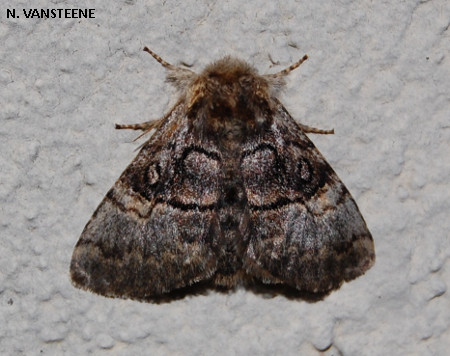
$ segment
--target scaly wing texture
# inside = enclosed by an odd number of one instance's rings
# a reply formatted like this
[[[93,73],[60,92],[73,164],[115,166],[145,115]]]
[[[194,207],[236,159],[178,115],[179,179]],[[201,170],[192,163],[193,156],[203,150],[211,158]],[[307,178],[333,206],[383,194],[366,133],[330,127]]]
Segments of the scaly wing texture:
[[[215,214],[215,206],[220,195],[221,173],[221,156],[211,144],[208,151],[201,148],[201,144],[192,133],[182,105],[177,105],[164,124],[146,144],[108,193],[86,226],[74,250],[71,265],[71,277],[76,286],[107,296],[141,299],[159,295],[209,278],[215,273],[217,266],[216,258],[206,241],[210,239],[211,231],[218,229]]]
[[[255,141],[248,141],[243,148],[241,167],[250,213],[249,242],[244,264],[248,273],[266,283],[285,283],[301,291],[324,293],[339,287],[343,281],[351,280],[362,274],[373,265],[375,258],[373,240],[355,202],[349,192],[333,170],[313,144],[280,104],[270,129]]]

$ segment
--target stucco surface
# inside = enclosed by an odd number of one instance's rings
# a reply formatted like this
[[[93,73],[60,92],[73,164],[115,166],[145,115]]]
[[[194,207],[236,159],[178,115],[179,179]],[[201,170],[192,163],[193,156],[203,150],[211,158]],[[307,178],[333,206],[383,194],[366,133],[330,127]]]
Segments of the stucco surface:
[[[79,1],[77,7],[95,8],[95,19],[6,19],[6,8],[73,8],[72,1],[4,1],[0,20],[0,232],[0,355],[245,355],[447,355],[450,348],[449,248],[450,214],[450,4],[447,0],[394,2],[390,1],[149,1]],[[141,49],[147,45],[171,63],[188,64],[194,71],[227,53],[247,60],[263,73],[278,71],[308,53],[310,59],[291,75],[282,100],[294,118],[306,125],[335,130],[334,136],[309,135],[354,196],[374,238],[377,257],[376,265],[363,276],[315,303],[278,296],[269,298],[241,288],[226,295],[214,291],[163,304],[153,304],[106,298],[73,288],[68,273],[72,250],[83,228],[100,201],[137,152],[136,132],[114,131],[114,123],[133,123],[159,118],[175,100],[173,91],[164,82],[164,69]]]

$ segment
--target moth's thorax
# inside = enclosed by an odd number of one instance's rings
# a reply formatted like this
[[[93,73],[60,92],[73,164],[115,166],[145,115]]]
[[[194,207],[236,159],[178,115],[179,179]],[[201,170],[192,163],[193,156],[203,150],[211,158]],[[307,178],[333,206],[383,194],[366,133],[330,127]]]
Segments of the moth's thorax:
[[[265,125],[270,118],[271,107],[270,88],[269,82],[252,67],[245,62],[231,57],[226,57],[205,68],[203,72],[197,76],[187,90],[186,100],[189,116],[204,121],[200,124],[207,132],[216,134],[224,139],[234,140],[244,136],[257,128]]]

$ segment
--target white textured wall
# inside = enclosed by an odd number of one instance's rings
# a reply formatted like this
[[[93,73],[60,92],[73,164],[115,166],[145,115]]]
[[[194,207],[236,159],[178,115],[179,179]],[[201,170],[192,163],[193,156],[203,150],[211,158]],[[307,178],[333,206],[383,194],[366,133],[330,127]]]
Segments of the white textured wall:
[[[447,355],[450,348],[449,248],[450,214],[450,3],[446,0],[420,1],[229,1],[78,1],[78,6],[95,8],[95,20],[34,19],[6,19],[6,8],[72,7],[69,1],[2,1],[0,31],[0,169],[0,355],[209,355],[244,355],[248,354],[287,355]],[[279,71],[308,52],[310,59],[291,75],[283,101],[294,118],[310,126],[335,129],[335,136],[310,135],[354,196],[375,239],[377,262],[368,273],[315,304],[281,297],[267,298],[242,289],[226,295],[214,292],[159,305],[105,298],[73,288],[67,275],[73,246],[102,197],[136,154],[135,132],[114,131],[114,123],[134,123],[160,117],[174,99],[164,80],[164,69],[142,50],[146,44],[170,62],[192,64],[195,70],[225,54],[237,55],[255,65],[262,72]],[[272,66],[269,56],[281,65]]]

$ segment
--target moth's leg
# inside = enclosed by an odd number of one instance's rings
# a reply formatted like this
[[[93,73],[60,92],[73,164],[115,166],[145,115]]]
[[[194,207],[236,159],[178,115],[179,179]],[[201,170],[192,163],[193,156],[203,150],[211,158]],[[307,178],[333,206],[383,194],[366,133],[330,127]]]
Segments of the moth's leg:
[[[325,134],[334,134],[334,129],[329,130],[325,130],[312,127],[298,123],[297,123],[300,128],[306,133]]]
[[[156,128],[160,123],[161,119],[157,119],[159,120],[152,120],[147,122],[134,124],[115,124],[115,128],[118,129],[127,129],[138,130],[147,131]]]
[[[169,112],[162,117],[158,119],[136,124],[115,124],[115,128],[118,129],[125,129],[140,130],[144,131],[144,135],[147,132],[151,131],[153,129],[158,129],[172,114],[172,113],[177,106],[181,103],[180,99],[172,108]]]
[[[156,130],[158,129],[166,118],[166,116],[163,116],[165,117],[155,120],[153,120],[142,123],[132,124],[115,124],[115,128],[118,129],[125,129],[140,130],[144,131],[138,136],[133,140],[136,141],[151,131],[155,129]]]

